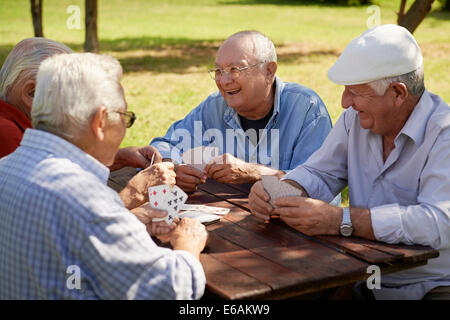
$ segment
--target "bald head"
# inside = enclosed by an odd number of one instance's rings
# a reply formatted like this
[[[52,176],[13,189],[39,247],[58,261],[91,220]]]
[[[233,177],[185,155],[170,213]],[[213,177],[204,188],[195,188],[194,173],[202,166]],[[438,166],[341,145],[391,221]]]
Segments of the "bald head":
[[[253,60],[257,61],[272,62],[277,62],[277,57],[274,44],[268,37],[261,33],[257,31],[241,31],[230,36],[224,41],[219,49],[218,56],[222,50],[228,47],[233,47],[237,49],[244,54]]]
[[[45,38],[27,38],[18,43],[12,50],[7,57],[0,71],[0,99],[4,100],[16,106],[29,116],[29,112],[32,102],[32,95],[34,92],[35,81],[39,66],[43,60],[56,54],[69,53],[73,52],[70,48],[61,43]],[[27,92],[22,92],[25,88]]]

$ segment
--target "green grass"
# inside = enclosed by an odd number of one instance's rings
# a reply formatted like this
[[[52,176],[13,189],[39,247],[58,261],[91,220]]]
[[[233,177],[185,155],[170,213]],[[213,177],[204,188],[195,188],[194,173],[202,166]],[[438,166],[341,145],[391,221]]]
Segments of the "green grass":
[[[130,109],[136,112],[138,119],[135,125],[128,131],[122,146],[148,144],[152,137],[163,135],[172,122],[183,117],[217,88],[205,71],[214,63],[216,49],[223,40],[234,32],[246,29],[256,29],[268,35],[276,44],[279,61],[278,75],[285,81],[297,82],[312,88],[321,96],[328,108],[334,123],[341,113],[340,98],[342,87],[333,84],[327,78],[327,72],[349,41],[366,30],[367,7],[319,6],[317,1],[304,1],[302,6],[298,1],[280,0],[159,0],[99,0],[99,19],[98,24],[101,53],[106,53],[118,58],[124,68],[123,84]],[[415,32],[415,36],[422,49],[425,60],[426,84],[429,90],[450,102],[450,93],[448,89],[450,58],[450,13],[434,11],[426,18]],[[84,40],[84,0],[44,0],[44,33],[46,37],[65,43],[77,51],[82,51]],[[0,64],[15,44],[24,38],[33,36],[29,0],[0,0]],[[395,23],[400,0],[377,1],[381,11],[381,23]],[[66,10],[69,5],[77,5],[81,7],[82,30],[70,30],[65,26],[69,15]]]

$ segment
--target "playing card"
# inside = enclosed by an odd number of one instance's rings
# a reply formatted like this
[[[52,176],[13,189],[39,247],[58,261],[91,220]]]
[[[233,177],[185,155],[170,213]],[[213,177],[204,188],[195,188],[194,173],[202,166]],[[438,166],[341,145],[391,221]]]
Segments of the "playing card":
[[[262,176],[262,180],[264,185],[264,188],[270,196],[270,202],[273,206],[273,201],[278,198],[284,197],[295,196],[304,196],[303,192],[299,189],[294,187],[286,182],[281,181],[275,176]]]
[[[187,199],[188,195],[177,186],[174,186],[171,190],[170,185],[161,185],[148,188],[149,196],[149,202],[152,207],[158,209],[162,210],[166,210],[168,214],[165,218],[153,218],[152,221],[157,222],[161,221],[165,221],[169,226],[177,216],[179,211],[181,207]]]
[[[204,169],[209,162],[215,157],[219,156],[219,151],[217,147],[200,146],[189,150],[182,154],[182,158],[184,163],[192,166],[200,170],[200,171],[204,171]]]
[[[203,212],[204,211],[197,211],[192,210],[188,211],[185,211],[179,214],[180,219],[185,218],[190,218],[195,219],[204,224],[209,224],[215,222],[220,221],[220,217],[216,215]]]
[[[203,206],[203,208],[199,209],[201,211],[213,214],[220,215],[226,215],[230,210],[231,209],[225,208],[216,207],[210,206]]]
[[[191,210],[200,210],[205,207],[204,205],[196,204],[184,204],[181,206],[181,210],[186,210],[184,211]]]

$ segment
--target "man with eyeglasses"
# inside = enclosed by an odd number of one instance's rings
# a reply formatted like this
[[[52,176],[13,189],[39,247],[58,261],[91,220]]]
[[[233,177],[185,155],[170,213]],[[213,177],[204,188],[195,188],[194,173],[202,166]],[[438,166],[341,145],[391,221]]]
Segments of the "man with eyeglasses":
[[[225,183],[239,184],[252,183],[261,179],[261,175],[275,175],[280,177],[306,160],[313,152],[319,148],[331,129],[332,124],[328,113],[320,97],[312,90],[298,84],[284,82],[276,76],[277,66],[277,59],[274,45],[268,37],[257,31],[243,31],[235,34],[226,39],[218,50],[214,69],[209,72],[219,91],[211,95],[183,119],[174,123],[163,137],[153,139],[151,145],[157,148],[164,159],[176,162],[176,183],[186,191],[195,191],[198,184],[204,183],[207,177]],[[204,172],[183,163],[181,155],[188,150],[199,146],[210,146],[218,148],[220,156],[213,159],[206,165]]]
[[[52,55],[73,52],[70,48],[63,44],[46,38],[28,38],[19,42],[11,51],[4,62],[0,71],[0,158],[5,156],[13,152],[18,147],[26,129],[31,128],[30,114],[35,88],[36,76],[38,68],[41,62]],[[161,157],[155,148],[148,146],[143,147],[129,147],[120,149],[116,156],[114,163],[110,166],[110,170],[116,170],[126,166],[138,168],[143,168],[148,167],[154,154],[154,163],[161,162]]]
[[[206,229],[199,221],[186,218],[168,227],[164,221],[155,222],[151,219],[164,217],[167,213],[151,208],[147,202],[128,211],[118,194],[106,186],[109,173],[107,166],[112,164],[128,127],[132,125],[134,117],[127,109],[127,104],[121,83],[122,69],[119,62],[112,57],[86,53],[54,55],[41,63],[37,75],[36,90],[31,111],[33,129],[27,129],[19,147],[12,153],[0,160],[0,299],[172,299],[199,299],[203,294],[205,286],[205,275],[199,260],[200,252],[204,249],[207,237]],[[173,250],[157,246],[150,236],[163,234],[169,235]],[[173,163],[160,163],[169,169],[173,169]]]

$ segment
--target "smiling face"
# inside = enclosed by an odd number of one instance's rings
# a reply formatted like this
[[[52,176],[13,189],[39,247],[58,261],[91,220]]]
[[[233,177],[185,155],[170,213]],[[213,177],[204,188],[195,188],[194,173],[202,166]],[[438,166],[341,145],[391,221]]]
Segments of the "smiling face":
[[[345,86],[345,89],[342,95],[342,106],[346,109],[351,107],[358,112],[361,127],[369,130],[373,133],[378,134],[383,136],[396,135],[403,125],[398,123],[398,108],[396,108],[395,103],[388,89],[384,95],[378,96],[369,84],[362,84],[360,85],[351,85]]]
[[[224,98],[227,104],[242,116],[249,119],[262,118],[269,111],[273,104],[273,96],[271,92],[274,74],[269,69],[267,64],[262,64],[240,72],[239,77],[232,79],[230,75],[225,73],[218,79],[216,79],[216,84],[221,94]],[[239,37],[226,40],[219,49],[216,60],[215,67],[221,69],[232,66],[239,67],[243,67],[261,62],[253,54],[253,44],[250,37]]]

